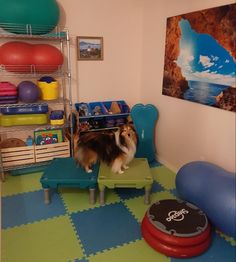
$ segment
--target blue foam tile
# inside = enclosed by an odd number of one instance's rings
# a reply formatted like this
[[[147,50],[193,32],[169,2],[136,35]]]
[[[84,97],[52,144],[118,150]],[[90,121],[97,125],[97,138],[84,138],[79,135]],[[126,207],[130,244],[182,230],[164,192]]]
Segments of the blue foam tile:
[[[119,196],[121,200],[127,200],[136,197],[143,196],[144,194],[144,189],[126,188],[116,188],[115,191]],[[151,193],[154,193],[163,191],[164,189],[158,182],[154,181],[152,185]]]
[[[171,189],[169,190],[171,193],[172,194],[177,198],[181,199],[181,197],[176,189]]]
[[[198,256],[191,258],[185,258],[184,261],[187,262],[231,262],[236,261],[236,251],[235,247],[230,245],[220,236],[218,234],[214,232],[212,238],[213,236],[212,242],[208,250],[204,253],[199,256]],[[183,261],[183,259],[171,258],[171,262],[176,262]]]
[[[165,190],[163,186],[156,181],[154,181],[152,186],[151,193],[153,193],[160,192]]]
[[[44,203],[44,199],[43,190],[37,190],[39,191],[30,192],[16,195],[8,196],[2,198],[2,228],[5,229],[10,227],[19,226],[23,224],[31,223],[39,220],[51,218],[56,216],[63,215],[66,213],[63,203],[58,194],[54,192],[51,193],[51,203],[47,205]]]
[[[141,236],[140,227],[139,223],[122,203],[115,203],[88,210],[81,212],[72,213],[71,218],[76,230],[80,240],[84,248],[86,255],[94,254],[98,252],[131,242],[142,238]]]

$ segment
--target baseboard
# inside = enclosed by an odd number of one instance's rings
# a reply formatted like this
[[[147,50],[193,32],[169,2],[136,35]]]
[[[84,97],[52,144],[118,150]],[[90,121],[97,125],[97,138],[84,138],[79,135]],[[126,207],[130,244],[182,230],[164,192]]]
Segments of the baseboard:
[[[156,154],[156,158],[158,162],[159,162],[168,168],[175,173],[177,173],[179,169],[178,167],[177,169],[177,167],[173,165],[165,159]]]

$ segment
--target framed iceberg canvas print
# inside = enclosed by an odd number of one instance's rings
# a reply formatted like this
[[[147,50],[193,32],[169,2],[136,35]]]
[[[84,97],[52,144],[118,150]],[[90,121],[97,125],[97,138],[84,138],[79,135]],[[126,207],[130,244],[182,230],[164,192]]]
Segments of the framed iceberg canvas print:
[[[103,37],[96,37],[78,36],[77,39],[77,60],[103,60]]]
[[[236,36],[235,32],[236,22],[236,3],[189,13],[167,18],[166,32],[165,53],[162,94],[165,95],[190,101],[230,111],[236,112]]]

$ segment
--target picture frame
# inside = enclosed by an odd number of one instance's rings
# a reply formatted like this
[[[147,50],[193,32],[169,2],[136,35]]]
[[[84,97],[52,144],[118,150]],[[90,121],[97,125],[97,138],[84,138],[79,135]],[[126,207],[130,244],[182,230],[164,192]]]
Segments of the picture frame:
[[[76,40],[77,50],[77,60],[84,60],[88,61],[88,60],[92,61],[99,60],[103,60],[103,37],[82,36],[77,36]]]
[[[53,144],[63,142],[63,132],[61,128],[57,129],[53,129],[43,130],[35,130],[34,133],[34,140],[36,145],[42,145]]]

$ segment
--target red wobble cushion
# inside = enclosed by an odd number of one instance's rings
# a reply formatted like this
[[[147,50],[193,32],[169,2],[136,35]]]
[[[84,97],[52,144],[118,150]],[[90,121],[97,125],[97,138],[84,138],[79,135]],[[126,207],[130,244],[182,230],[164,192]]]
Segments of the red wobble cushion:
[[[11,72],[20,73],[32,73],[37,72],[46,73],[50,73],[58,70],[59,66],[63,64],[63,56],[60,50],[54,46],[47,44],[31,44],[23,42],[18,42],[10,42],[3,44],[0,48],[0,64],[4,65],[6,70]]]

